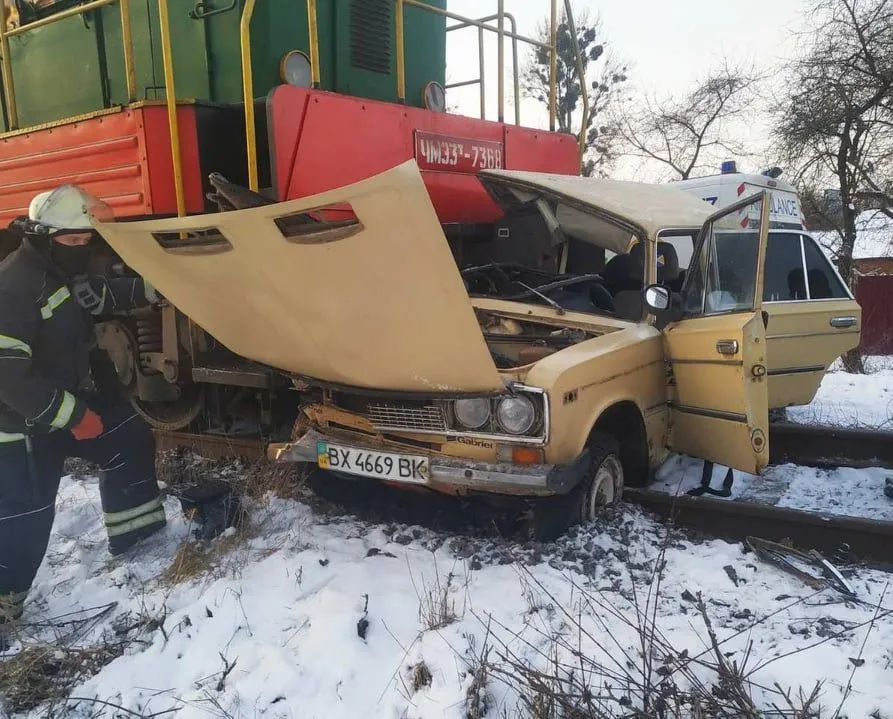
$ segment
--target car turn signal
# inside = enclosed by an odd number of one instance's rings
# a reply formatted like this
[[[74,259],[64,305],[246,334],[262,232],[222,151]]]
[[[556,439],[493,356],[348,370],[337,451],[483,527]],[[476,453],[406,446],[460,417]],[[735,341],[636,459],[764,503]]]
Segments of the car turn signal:
[[[516,464],[543,464],[543,449],[529,447],[512,447],[512,461]]]

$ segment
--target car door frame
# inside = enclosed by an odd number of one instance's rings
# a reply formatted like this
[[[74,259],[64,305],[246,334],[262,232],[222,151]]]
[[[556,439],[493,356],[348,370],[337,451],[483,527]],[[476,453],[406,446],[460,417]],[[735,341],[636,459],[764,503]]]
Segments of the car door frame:
[[[712,214],[703,224],[697,238],[681,292],[683,297],[696,276],[694,270],[706,249],[706,243],[714,241],[714,224],[762,201],[757,237],[758,243],[755,266],[753,303],[749,309],[707,312],[706,303],[708,281],[705,275],[700,312],[687,314],[663,328],[666,356],[670,370],[670,428],[667,441],[670,449],[756,474],[768,463],[768,394],[765,315],[762,306],[765,255],[769,228],[769,194],[765,189]],[[705,273],[710,267],[710,257],[705,261]]]

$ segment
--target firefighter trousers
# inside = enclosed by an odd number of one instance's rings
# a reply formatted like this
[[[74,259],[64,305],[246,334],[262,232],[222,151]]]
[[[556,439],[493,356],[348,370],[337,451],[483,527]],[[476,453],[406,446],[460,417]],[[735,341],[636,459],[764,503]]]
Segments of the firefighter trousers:
[[[120,554],[140,538],[160,529],[165,523],[165,515],[155,472],[155,451],[154,438],[147,424],[128,404],[100,397],[87,398],[89,406],[102,417],[104,431],[95,439],[79,441],[69,432],[60,430],[31,437],[31,453],[23,440],[0,444],[0,622],[19,617],[26,596],[46,552],[55,514],[55,501],[66,457],[79,457],[99,465],[99,486],[104,519],[111,554]]]

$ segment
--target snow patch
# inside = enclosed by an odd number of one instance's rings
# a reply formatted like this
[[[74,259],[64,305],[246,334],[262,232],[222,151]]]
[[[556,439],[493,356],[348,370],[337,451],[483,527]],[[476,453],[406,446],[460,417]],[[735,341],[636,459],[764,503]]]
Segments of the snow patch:
[[[115,611],[87,630],[78,641],[89,645],[130,616],[154,616],[160,626],[147,628],[142,641],[73,691],[71,696],[102,699],[146,715],[175,709],[177,719],[213,716],[324,717],[465,717],[466,694],[476,681],[472,670],[486,643],[510,648],[521,660],[536,665],[547,637],[560,637],[571,646],[578,638],[567,615],[579,616],[590,637],[581,644],[586,656],[608,662],[626,655],[639,662],[640,641],[635,630],[584,597],[593,597],[634,622],[651,600],[660,631],[674,649],[694,655],[704,651],[706,635],[691,600],[700,591],[724,649],[740,658],[750,642],[753,659],[769,662],[752,675],[757,696],[774,683],[810,689],[815,680],[825,680],[821,704],[833,711],[846,692],[854,656],[863,659],[845,708],[851,717],[889,711],[892,704],[893,621],[882,615],[868,635],[868,626],[887,587],[887,575],[860,569],[851,578],[863,603],[848,602],[831,592],[816,594],[795,579],[743,553],[741,546],[720,541],[694,543],[629,508],[609,513],[598,523],[572,531],[554,545],[538,545],[444,535],[423,528],[368,523],[349,516],[320,515],[303,503],[270,497],[251,506],[252,533],[200,579],[172,586],[161,579],[190,530],[173,502],[166,502],[170,525],[123,557],[110,560],[105,550],[96,480],[64,480],[60,491],[57,523],[24,618],[32,638],[47,638],[46,619],[116,601]],[[450,576],[457,621],[429,632],[419,614],[420,599],[435,577]],[[479,690],[492,716],[513,715],[521,696],[492,675]],[[100,706],[71,700],[67,716],[94,717]],[[412,669],[422,660],[430,672],[430,685],[412,686]],[[666,539],[666,565],[658,596],[652,580]],[[362,639],[357,624],[364,617],[370,622]]]

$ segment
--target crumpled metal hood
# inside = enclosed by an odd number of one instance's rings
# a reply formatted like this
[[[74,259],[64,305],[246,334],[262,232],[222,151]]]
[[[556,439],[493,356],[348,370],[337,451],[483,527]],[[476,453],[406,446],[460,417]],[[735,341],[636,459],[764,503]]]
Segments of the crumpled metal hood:
[[[358,183],[312,197],[237,211],[142,222],[93,223],[121,258],[197,324],[238,355],[296,374],[334,384],[374,389],[424,393],[475,394],[503,391],[504,387],[483,338],[471,304],[414,160]],[[306,224],[293,216],[348,202],[356,219]]]

